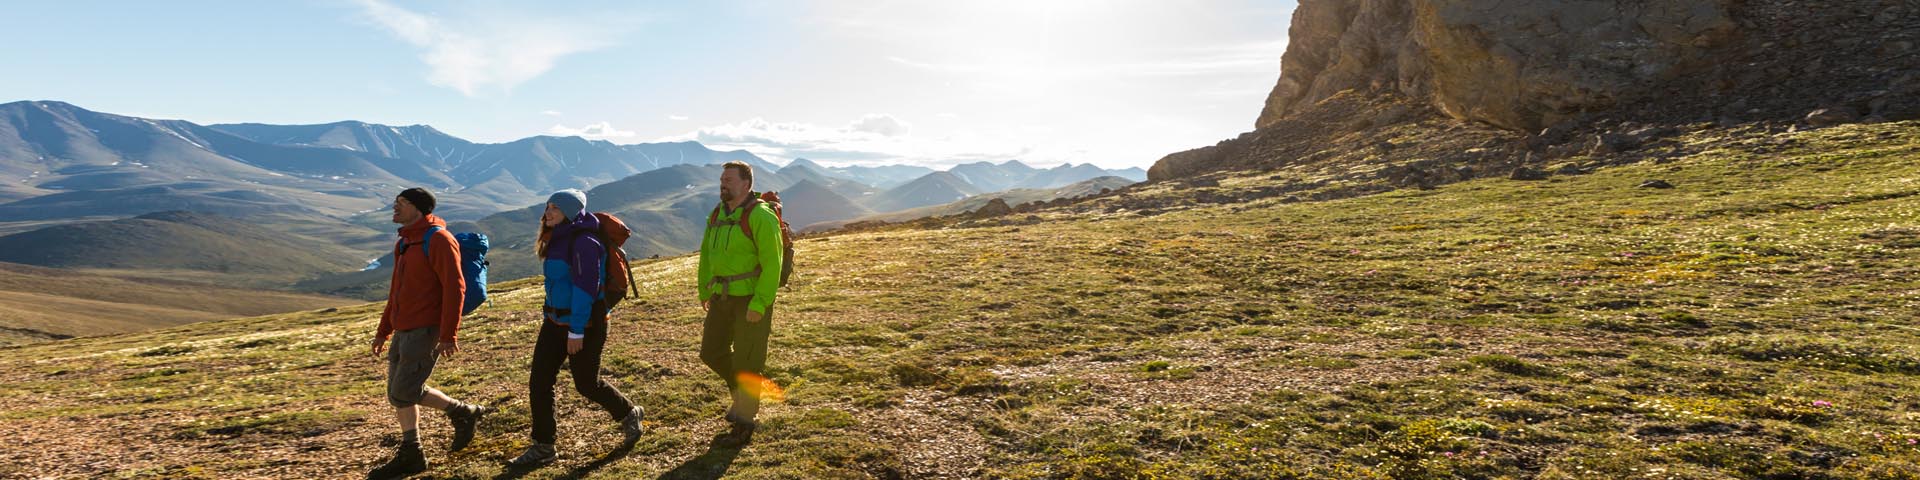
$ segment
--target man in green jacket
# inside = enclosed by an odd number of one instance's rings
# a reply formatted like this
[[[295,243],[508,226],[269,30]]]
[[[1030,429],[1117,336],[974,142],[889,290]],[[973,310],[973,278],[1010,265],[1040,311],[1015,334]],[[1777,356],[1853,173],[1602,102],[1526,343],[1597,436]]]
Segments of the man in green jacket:
[[[737,447],[750,441],[765,379],[764,370],[776,291],[783,266],[783,238],[776,213],[752,191],[752,167],[738,161],[724,164],[720,180],[722,201],[710,216],[701,245],[697,270],[699,298],[706,313],[700,358],[724,380],[732,392],[733,403],[725,417],[732,429],[717,440],[722,446]]]

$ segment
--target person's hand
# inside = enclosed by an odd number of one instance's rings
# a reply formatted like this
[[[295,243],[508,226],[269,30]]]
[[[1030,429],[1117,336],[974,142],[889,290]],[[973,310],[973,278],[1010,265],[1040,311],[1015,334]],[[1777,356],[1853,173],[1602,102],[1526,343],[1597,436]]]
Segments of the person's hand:
[[[567,342],[567,355],[573,355],[580,351],[583,347],[583,339],[577,338],[569,338]]]
[[[702,300],[701,303],[703,311],[710,311],[711,305],[711,298],[706,300]]]
[[[372,341],[371,346],[372,356],[377,360],[385,349],[388,339],[384,337],[377,337]]]
[[[749,310],[746,316],[747,322],[752,323],[756,323],[760,321],[764,317],[763,314]]]
[[[437,344],[435,351],[435,355],[439,357],[450,357],[455,353],[459,351],[459,347],[455,341],[442,341]]]

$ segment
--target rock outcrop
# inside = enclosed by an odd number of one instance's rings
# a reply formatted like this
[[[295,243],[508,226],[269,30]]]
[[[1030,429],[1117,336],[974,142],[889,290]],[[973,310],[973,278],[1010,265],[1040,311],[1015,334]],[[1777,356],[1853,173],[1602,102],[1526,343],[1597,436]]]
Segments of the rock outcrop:
[[[1589,113],[1640,107],[1694,106],[1693,115],[1711,121],[1722,115],[1740,119],[1804,117],[1810,110],[1839,106],[1871,116],[1913,116],[1919,64],[1913,43],[1920,38],[1920,13],[1913,2],[1901,0],[1542,0],[1302,0],[1293,18],[1281,75],[1255,125],[1260,128],[1344,90],[1394,93],[1430,105],[1447,116],[1529,132]]]
[[[1665,138],[1690,129],[1765,124],[1767,129],[1817,128],[1847,123],[1920,118],[1920,3],[1910,0],[1303,0],[1294,15],[1280,77],[1252,131],[1209,147],[1167,155],[1149,170],[1149,182],[1170,181],[1229,171],[1307,168],[1322,171],[1371,172],[1397,186],[1429,187],[1458,179],[1523,168],[1543,174],[1578,174],[1598,165],[1680,154]],[[1587,157],[1571,170],[1547,167],[1576,157]]]
[[[986,204],[970,213],[977,218],[987,218],[1003,216],[1014,213],[1014,208],[1007,203],[1003,198],[993,198]]]

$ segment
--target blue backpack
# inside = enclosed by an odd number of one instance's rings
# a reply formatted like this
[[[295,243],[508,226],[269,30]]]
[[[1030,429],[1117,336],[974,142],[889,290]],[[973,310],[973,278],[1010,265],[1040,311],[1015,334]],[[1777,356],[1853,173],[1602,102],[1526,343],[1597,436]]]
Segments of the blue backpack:
[[[468,232],[454,235],[461,253],[460,265],[465,287],[465,295],[462,315],[470,313],[489,300],[487,289],[487,268],[489,264],[485,257],[489,249],[489,240],[484,234]],[[426,242],[443,227],[435,225],[428,228],[422,240],[423,254],[430,258],[430,248],[426,248]]]

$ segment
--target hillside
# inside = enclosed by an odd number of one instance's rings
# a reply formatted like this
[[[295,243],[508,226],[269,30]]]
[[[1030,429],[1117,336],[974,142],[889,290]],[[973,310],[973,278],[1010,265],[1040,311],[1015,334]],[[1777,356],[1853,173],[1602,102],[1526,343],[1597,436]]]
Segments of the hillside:
[[[0,346],[39,342],[71,337],[128,333],[209,320],[342,306],[355,301],[340,298],[216,287],[211,285],[161,280],[134,280],[0,262]]]
[[[1105,191],[1119,190],[1137,182],[1113,176],[1105,176],[1051,189],[1015,189],[978,195],[953,202],[898,211],[863,216],[841,220],[796,224],[797,231],[815,232],[832,230],[863,222],[902,222],[931,217],[955,215],[978,211],[984,206],[997,199],[1018,210],[1024,208],[1031,209],[1039,206],[1029,204],[1050,202],[1062,199],[1072,199],[1101,194]]]
[[[313,240],[237,219],[209,214],[172,211],[154,213],[123,220],[65,224],[0,237],[0,261],[56,268],[148,271],[145,276],[170,276],[179,271],[196,272],[223,285],[275,285],[322,274],[356,270],[365,263],[363,257],[333,243]]]
[[[768,406],[756,442],[743,450],[709,449],[724,404],[722,388],[695,359],[701,319],[690,293],[691,256],[636,264],[641,290],[615,315],[604,370],[649,412],[650,432],[632,452],[611,452],[616,430],[571,395],[560,401],[562,463],[532,472],[502,472],[500,463],[526,445],[525,356],[533,341],[538,293],[531,281],[500,285],[498,303],[467,319],[463,352],[435,375],[445,390],[501,408],[469,450],[445,455],[446,423],[431,415],[423,423],[436,478],[600,476],[619,478],[805,477],[1194,478],[1910,478],[1919,470],[1920,326],[1911,314],[1920,254],[1920,122],[1899,122],[1788,132],[1756,126],[1679,133],[1675,141],[1702,148],[1543,180],[1484,178],[1347,198],[1320,195],[1349,181],[1335,177],[1312,189],[1216,204],[1191,198],[1314,183],[1298,169],[1219,177],[1212,187],[1164,181],[1052,211],[1033,224],[852,233],[800,242],[805,266],[781,297],[772,342],[772,378],[786,386],[787,402]],[[365,356],[379,304],[340,309],[211,322],[159,331],[0,349],[0,432],[35,451],[0,459],[0,476],[315,477],[355,474],[379,461],[394,433],[381,393],[381,365]],[[1672,188],[1637,187],[1659,179]]]

